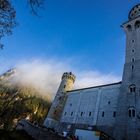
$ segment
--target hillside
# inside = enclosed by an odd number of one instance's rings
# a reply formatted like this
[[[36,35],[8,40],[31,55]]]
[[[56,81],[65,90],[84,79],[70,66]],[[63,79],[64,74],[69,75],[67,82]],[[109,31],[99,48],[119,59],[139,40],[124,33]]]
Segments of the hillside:
[[[2,128],[10,130],[15,127],[18,120],[25,118],[35,123],[42,124],[45,118],[50,106],[50,101],[48,96],[42,95],[41,95],[39,90],[38,90],[34,87],[28,84],[27,85],[25,84],[23,85],[19,83],[16,83],[16,84],[12,82],[11,77],[14,77],[14,74],[16,74],[16,70],[14,69],[12,69],[8,71],[0,76],[0,128]]]

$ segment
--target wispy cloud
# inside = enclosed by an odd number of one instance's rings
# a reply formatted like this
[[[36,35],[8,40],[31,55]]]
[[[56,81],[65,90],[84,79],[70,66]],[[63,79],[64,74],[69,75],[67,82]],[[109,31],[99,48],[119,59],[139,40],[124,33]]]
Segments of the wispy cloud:
[[[48,95],[48,93],[50,97],[53,98],[56,93],[56,92],[61,81],[61,77],[64,72],[68,71],[72,71],[76,76],[76,81],[74,85],[74,88],[82,88],[86,87],[93,86],[110,83],[119,81],[120,79],[120,77],[112,74],[111,73],[107,74],[102,73],[98,71],[90,70],[92,71],[86,70],[77,70],[74,66],[74,68],[70,66],[66,61],[66,63],[60,62],[56,60],[47,60],[49,61],[43,60],[39,60],[35,59],[37,60],[25,61],[23,61],[17,64],[16,69],[17,69],[17,73],[14,78],[15,82],[21,83],[24,84],[30,84],[36,88],[42,91],[42,93]]]
[[[104,73],[100,73],[102,72],[91,70],[93,71],[80,71],[77,77],[77,79],[75,83],[75,88],[79,88],[90,87],[100,85],[107,84],[120,81],[121,78],[120,77],[115,75],[111,73],[106,74]]]

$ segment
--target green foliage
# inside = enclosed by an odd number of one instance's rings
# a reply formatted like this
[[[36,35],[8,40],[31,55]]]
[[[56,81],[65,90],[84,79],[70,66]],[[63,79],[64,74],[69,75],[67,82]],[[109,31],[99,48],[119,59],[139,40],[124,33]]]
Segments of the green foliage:
[[[0,81],[0,127],[3,128],[7,129],[11,129],[14,127],[15,127],[17,121],[24,118],[28,117],[31,122],[37,122],[38,124],[42,124],[46,116],[50,106],[50,102],[47,97],[44,97],[39,94],[37,90],[36,91],[33,87],[27,86],[15,85],[11,83],[8,81]]]

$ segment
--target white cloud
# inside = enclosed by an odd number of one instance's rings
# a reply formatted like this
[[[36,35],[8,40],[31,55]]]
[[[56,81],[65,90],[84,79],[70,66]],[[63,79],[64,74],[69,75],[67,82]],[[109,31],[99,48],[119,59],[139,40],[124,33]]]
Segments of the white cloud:
[[[42,91],[43,94],[48,94],[53,98],[56,93],[57,90],[61,81],[61,77],[63,73],[64,72],[71,71],[75,73],[76,77],[76,81],[74,87],[75,88],[82,88],[86,87],[93,86],[110,83],[114,82],[118,82],[120,79],[121,78],[112,74],[106,74],[96,71],[92,70],[92,71],[81,70],[79,71],[74,68],[70,67],[66,61],[65,60],[66,63],[59,62],[55,60],[52,61],[52,60],[45,61],[41,60],[33,60],[26,62],[26,61],[18,63],[16,68],[18,72],[17,75],[15,75],[16,82],[24,84],[30,84],[34,86],[36,88]]]
[[[77,79],[75,83],[75,88],[80,88],[89,87],[101,85],[106,84],[112,83],[120,81],[121,78],[118,76],[114,75],[110,73],[111,74],[106,74],[96,71],[92,70],[94,71],[80,71],[77,77]]]

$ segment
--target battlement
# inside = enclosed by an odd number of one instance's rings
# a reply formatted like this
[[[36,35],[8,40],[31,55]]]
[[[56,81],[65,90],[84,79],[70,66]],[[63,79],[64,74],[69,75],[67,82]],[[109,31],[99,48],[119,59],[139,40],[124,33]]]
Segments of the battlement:
[[[130,20],[135,18],[139,16],[140,16],[140,4],[138,4],[132,8],[129,14],[129,17],[128,17]]]
[[[71,79],[73,82],[74,84],[76,76],[71,72],[65,72],[62,77],[62,80],[67,79]]]

